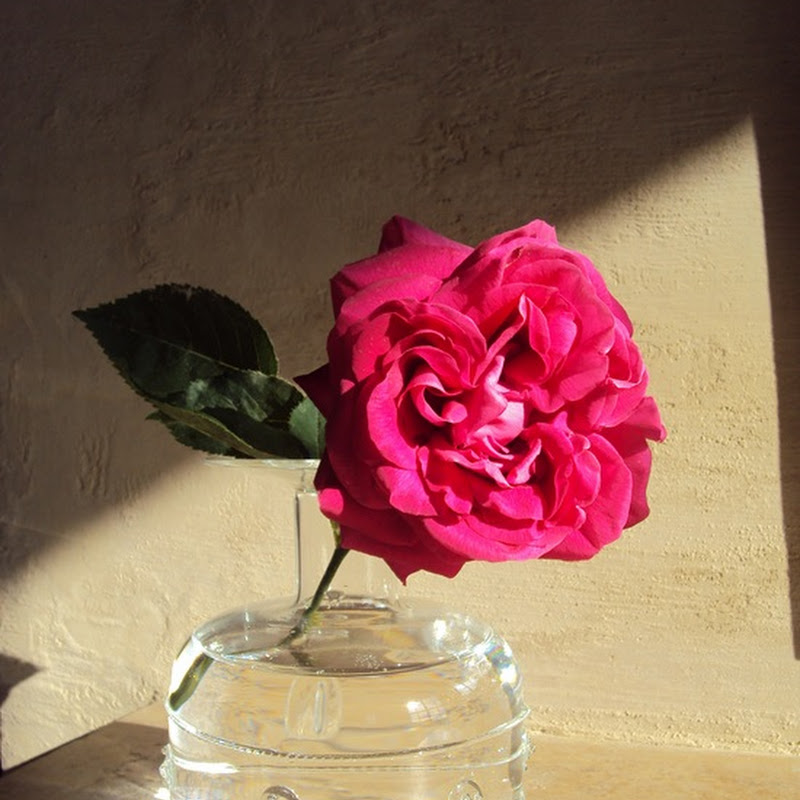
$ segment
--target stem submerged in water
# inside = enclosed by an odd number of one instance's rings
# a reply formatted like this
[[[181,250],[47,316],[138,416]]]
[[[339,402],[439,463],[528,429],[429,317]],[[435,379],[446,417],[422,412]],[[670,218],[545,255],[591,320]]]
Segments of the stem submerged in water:
[[[337,572],[349,550],[337,545],[317,588],[311,600],[302,613],[298,621],[288,633],[275,647],[282,647],[290,644],[305,632],[315,613],[318,609]],[[176,689],[169,694],[168,703],[171,710],[176,711],[190,698],[213,661],[212,657],[203,651],[196,658]]]
[[[303,611],[299,620],[277,646],[285,646],[304,633],[318,608],[331,584],[334,577],[345,557],[351,551],[347,549],[337,545],[317,588],[310,602]]]

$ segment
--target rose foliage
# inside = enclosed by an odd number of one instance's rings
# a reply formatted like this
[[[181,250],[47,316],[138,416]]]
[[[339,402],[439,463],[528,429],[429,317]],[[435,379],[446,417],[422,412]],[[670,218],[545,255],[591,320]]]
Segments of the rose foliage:
[[[386,223],[377,255],[344,267],[331,281],[335,323],[327,341],[328,364],[297,380],[326,417],[326,447],[316,481],[323,512],[341,526],[341,546],[382,557],[402,580],[419,569],[454,577],[466,561],[550,558],[569,560],[588,559],[649,513],[645,494],[651,463],[648,440],[661,441],[666,435],[654,400],[646,395],[648,375],[632,336],[631,322],[588,257],[559,245],[554,229],[540,220],[494,237],[473,249],[400,217]]]

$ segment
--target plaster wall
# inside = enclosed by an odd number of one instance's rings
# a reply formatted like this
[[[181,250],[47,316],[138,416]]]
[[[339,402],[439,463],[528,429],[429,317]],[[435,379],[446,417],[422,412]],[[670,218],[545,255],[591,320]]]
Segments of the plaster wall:
[[[792,600],[798,593],[797,430],[786,400],[796,388],[796,330],[786,313],[798,286],[786,259],[796,246],[797,167],[784,157],[795,128],[785,109],[798,73],[782,28],[783,5],[719,4],[628,2],[495,3],[457,2],[238,3],[149,0],[136,3],[8,2],[0,4],[0,434],[2,438],[0,544],[0,738],[3,768],[12,766],[164,695],[173,656],[194,624],[246,599],[289,592],[290,545],[283,537],[286,487],[254,473],[212,469],[143,419],[148,409],[123,385],[70,312],[165,280],[210,286],[243,302],[270,329],[287,376],[321,364],[330,317],[326,280],[339,266],[374,251],[382,221],[397,212],[469,243],[540,216],[557,225],[562,242],[589,253],[632,316],[671,437],[657,449],[651,486],[651,517],[589,563],[469,564],[456,580],[414,576],[410,588],[479,613],[505,632],[524,668],[534,731],[784,754],[800,749],[800,665],[793,649]]]

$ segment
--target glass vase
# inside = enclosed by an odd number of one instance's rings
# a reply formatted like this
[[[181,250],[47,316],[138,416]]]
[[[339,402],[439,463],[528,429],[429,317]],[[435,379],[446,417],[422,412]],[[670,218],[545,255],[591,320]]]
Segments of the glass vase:
[[[469,616],[409,597],[382,560],[350,551],[303,633],[295,629],[318,586],[335,544],[330,522],[320,514],[313,483],[316,462],[278,462],[296,480],[295,503],[298,575],[296,596],[287,600],[262,602],[224,614],[196,629],[175,661],[168,700],[169,742],[161,771],[172,800],[507,800],[524,798],[522,778],[530,752],[524,723],[529,712],[522,697],[520,673],[508,644],[488,626]]]

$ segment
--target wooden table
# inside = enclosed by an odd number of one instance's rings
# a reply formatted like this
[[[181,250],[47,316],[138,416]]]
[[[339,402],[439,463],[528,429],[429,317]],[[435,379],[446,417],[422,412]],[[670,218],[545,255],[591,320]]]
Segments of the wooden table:
[[[535,750],[527,773],[526,792],[529,800],[800,800],[800,757],[773,756],[583,741],[570,738],[534,736]],[[160,706],[151,706],[12,770],[0,777],[0,797],[4,800],[169,800],[157,771],[167,737],[164,712]]]

